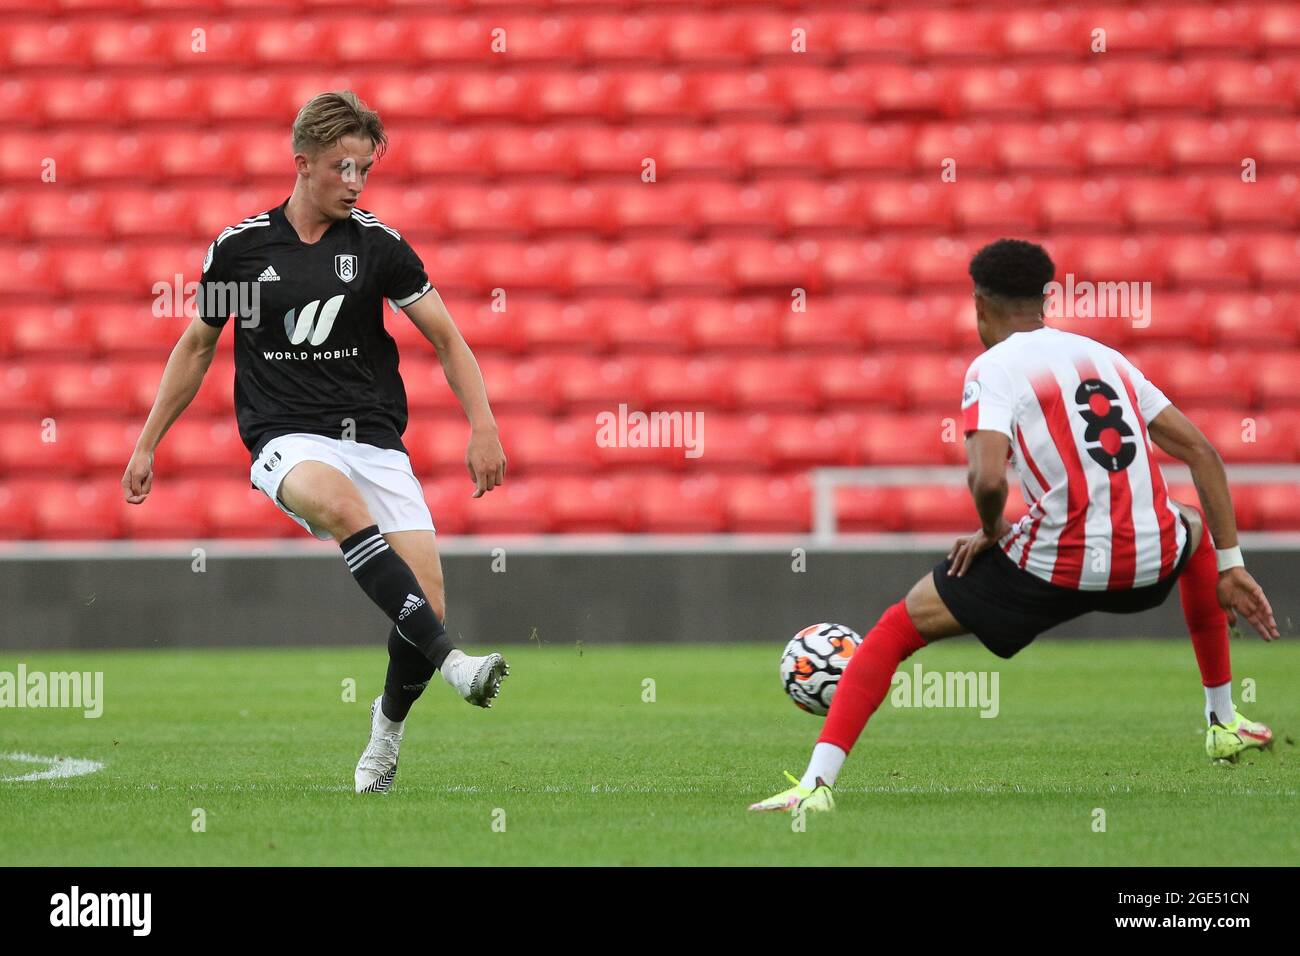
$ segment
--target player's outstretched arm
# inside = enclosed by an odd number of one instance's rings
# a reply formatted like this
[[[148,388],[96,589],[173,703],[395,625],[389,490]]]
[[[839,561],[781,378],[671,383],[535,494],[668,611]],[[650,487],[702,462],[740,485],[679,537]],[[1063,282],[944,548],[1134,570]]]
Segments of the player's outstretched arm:
[[[1153,418],[1148,425],[1150,437],[1161,449],[1189,466],[1208,529],[1217,551],[1229,551],[1238,547],[1238,531],[1225,469],[1219,453],[1196,425],[1171,404]],[[1244,567],[1236,566],[1220,572],[1217,589],[1218,601],[1234,626],[1239,615],[1245,617],[1265,640],[1274,640],[1280,636],[1270,605],[1261,587]]]
[[[165,433],[194,398],[212,361],[221,330],[205,323],[196,317],[190,323],[172,350],[163,373],[155,400],[127,466],[121,482],[127,503],[141,505],[151,490],[153,454]]]
[[[990,430],[974,430],[965,439],[968,462],[968,484],[981,524],[981,529],[973,535],[957,539],[948,556],[951,562],[948,574],[959,577],[964,576],[976,555],[994,545],[1010,528],[1004,514],[1008,490],[1006,475],[1006,464],[1010,451],[1010,441],[1004,434]]]
[[[449,384],[465,412],[471,427],[471,435],[466,454],[466,464],[475,486],[473,497],[479,497],[504,482],[506,471],[506,458],[499,439],[498,429],[490,407],[482,374],[475,357],[456,326],[436,290],[432,290],[404,308],[407,315],[435,348]]]

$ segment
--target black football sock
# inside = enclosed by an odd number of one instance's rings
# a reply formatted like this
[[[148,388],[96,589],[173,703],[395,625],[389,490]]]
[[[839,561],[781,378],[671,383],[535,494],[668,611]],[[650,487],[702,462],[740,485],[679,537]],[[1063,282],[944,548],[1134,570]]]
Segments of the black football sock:
[[[412,645],[436,668],[440,667],[454,646],[408,565],[387,543],[374,524],[345,539],[340,546],[350,570],[360,586],[374,602],[393,622],[398,635]]]
[[[399,722],[405,720],[413,704],[421,695],[437,668],[415,647],[403,638],[394,627],[390,632],[388,640],[389,662],[381,705],[384,714],[390,721]]]

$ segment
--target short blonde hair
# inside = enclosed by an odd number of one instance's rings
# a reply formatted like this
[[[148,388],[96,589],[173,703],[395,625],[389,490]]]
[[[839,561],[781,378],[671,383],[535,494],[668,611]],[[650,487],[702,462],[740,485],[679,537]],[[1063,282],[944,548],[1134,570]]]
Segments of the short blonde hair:
[[[313,156],[332,146],[346,135],[368,136],[374,144],[377,159],[382,156],[387,146],[387,138],[381,118],[350,90],[321,93],[313,97],[301,108],[293,125],[293,150]]]

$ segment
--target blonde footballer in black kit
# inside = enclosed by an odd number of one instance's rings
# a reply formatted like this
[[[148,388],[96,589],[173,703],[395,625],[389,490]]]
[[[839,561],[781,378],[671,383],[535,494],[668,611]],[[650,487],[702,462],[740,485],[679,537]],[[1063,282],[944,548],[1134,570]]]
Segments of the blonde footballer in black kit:
[[[445,609],[443,577],[431,516],[401,440],[408,418],[395,341],[384,328],[384,301],[402,309],[432,344],[472,426],[466,459],[476,498],[505,481],[506,462],[478,364],[431,284],[419,258],[399,233],[356,205],[374,161],[388,145],[380,118],[349,91],[318,94],[302,108],[293,127],[293,145],[297,179],[287,201],[224,230],[206,251],[197,317],[182,336],[169,359],[154,403],[122,481],[127,502],[141,505],[151,489],[153,453],[169,427],[192,400],[212,359],[218,338],[238,305],[257,304],[235,318],[235,409],[241,436],[253,458],[249,481],[309,533],[337,542],[357,583],[392,620],[385,691],[371,706],[371,737],[354,772],[356,792],[386,792],[393,784],[406,715],[436,670],[467,702],[488,708],[509,669],[500,654],[472,658],[453,646],[443,624]]]

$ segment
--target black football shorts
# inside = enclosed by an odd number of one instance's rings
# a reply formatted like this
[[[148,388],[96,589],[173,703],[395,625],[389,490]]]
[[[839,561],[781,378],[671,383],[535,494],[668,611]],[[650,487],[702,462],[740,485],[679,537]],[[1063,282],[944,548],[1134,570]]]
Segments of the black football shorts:
[[[1173,571],[1164,579],[1152,585],[1120,591],[1078,590],[1051,584],[1020,568],[999,547],[992,547],[978,554],[962,578],[946,574],[951,562],[947,558],[936,565],[932,573],[938,594],[957,621],[997,655],[1008,659],[1030,644],[1039,634],[1059,624],[1094,611],[1119,614],[1137,613],[1158,607],[1166,600],[1190,557],[1190,529],[1181,555]],[[1186,529],[1188,522],[1180,516]]]

